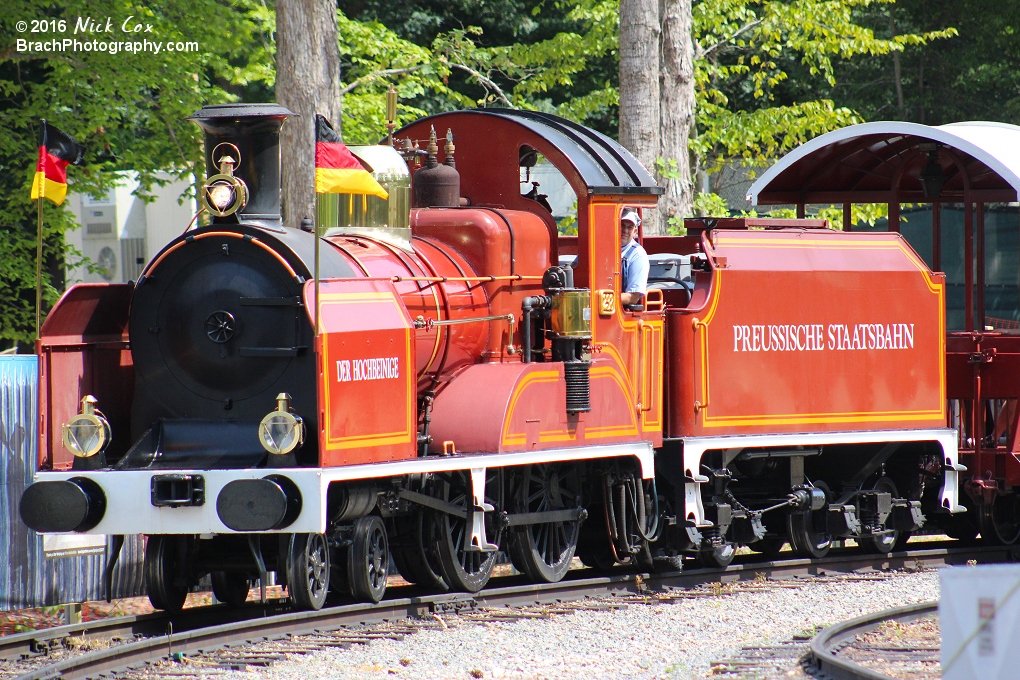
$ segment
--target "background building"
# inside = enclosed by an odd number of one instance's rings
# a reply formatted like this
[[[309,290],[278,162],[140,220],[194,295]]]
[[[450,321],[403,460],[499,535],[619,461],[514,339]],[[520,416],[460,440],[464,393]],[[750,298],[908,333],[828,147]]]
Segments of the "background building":
[[[191,180],[174,179],[165,186],[151,188],[156,200],[147,202],[133,194],[138,188],[137,173],[125,172],[116,186],[107,195],[97,198],[87,195],[68,193],[67,204],[82,227],[66,233],[65,239],[102,270],[91,272],[84,266],[69,268],[67,275],[67,285],[79,282],[108,282],[121,283],[135,280],[147,262],[155,256],[165,244],[185,230],[196,211],[194,198],[180,199],[191,185]],[[163,179],[172,180],[172,175],[162,175]]]

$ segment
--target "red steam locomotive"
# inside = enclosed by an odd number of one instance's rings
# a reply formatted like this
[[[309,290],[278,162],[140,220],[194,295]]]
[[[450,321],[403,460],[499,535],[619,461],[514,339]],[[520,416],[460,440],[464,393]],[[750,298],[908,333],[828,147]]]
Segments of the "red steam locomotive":
[[[662,189],[624,148],[601,134],[550,115],[491,109],[436,115],[403,128],[404,154],[387,145],[359,150],[390,198],[343,196],[323,200],[316,219],[326,236],[280,226],[278,134],[290,112],[273,105],[208,106],[192,117],[205,131],[209,177],[202,197],[213,224],[186,231],[162,250],[133,285],[88,284],[71,287],[46,319],[40,342],[40,472],[21,500],[22,519],[36,531],[148,535],[144,577],[154,607],[179,610],[190,587],[208,573],[218,600],[242,604],[252,581],[274,573],[301,607],[320,608],[331,590],[372,602],[382,598],[391,555],[403,578],[430,589],[476,591],[487,583],[499,550],[536,583],[560,580],[576,554],[588,566],[680,569],[684,555],[725,566],[739,545],[774,554],[788,541],[798,554],[821,557],[834,539],[851,536],[870,549],[889,552],[912,532],[960,513],[956,435],[946,426],[944,284],[897,234],[840,233],[817,221],[689,220],[689,236],[643,238],[653,262],[651,288],[640,306],[621,306],[619,220],[624,205],[652,210]],[[521,175],[541,157],[557,168],[577,195],[577,237],[563,237],[536,187],[522,194]],[[454,132],[444,147],[435,143],[434,129]]]

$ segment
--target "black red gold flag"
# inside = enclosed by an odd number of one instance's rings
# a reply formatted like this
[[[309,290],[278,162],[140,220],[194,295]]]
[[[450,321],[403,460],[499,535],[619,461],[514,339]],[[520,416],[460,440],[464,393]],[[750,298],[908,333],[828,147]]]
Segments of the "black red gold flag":
[[[37,167],[31,191],[31,200],[46,198],[59,205],[64,201],[67,189],[66,168],[68,164],[81,164],[84,149],[68,134],[42,120],[41,124]]]
[[[316,193],[341,193],[373,195],[383,199],[388,199],[388,193],[375,179],[365,167],[342,142],[340,137],[324,116],[316,114],[316,125],[315,166]]]

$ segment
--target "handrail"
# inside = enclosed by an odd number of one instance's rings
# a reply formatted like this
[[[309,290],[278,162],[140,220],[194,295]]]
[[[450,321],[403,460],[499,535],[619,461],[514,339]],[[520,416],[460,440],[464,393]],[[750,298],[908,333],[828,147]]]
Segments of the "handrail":
[[[441,283],[450,282],[468,282],[472,281],[487,282],[503,281],[542,280],[543,276],[531,275],[506,275],[502,276],[486,275],[481,276],[465,277],[411,277],[393,276],[389,278],[394,283],[403,281]]]
[[[511,327],[511,332],[516,320],[514,314],[506,314],[502,315],[495,315],[457,319],[442,320],[438,320],[427,319],[421,316],[417,317],[413,320],[413,326],[417,329],[429,329],[435,326],[447,326],[478,322],[495,321],[503,320],[508,322]]]
[[[664,301],[662,289],[650,288],[647,291],[644,297],[645,311],[660,312],[664,306]],[[657,305],[654,309],[648,305],[652,304]],[[653,299],[652,296],[654,293],[658,296]]]
[[[184,237],[184,239],[175,244],[164,252],[144,269],[139,278],[146,276],[160,264],[165,258],[178,249],[188,243],[210,237],[223,237],[240,239],[250,241],[270,254],[282,265],[295,280],[300,279],[292,266],[277,252],[261,241],[256,237],[237,232],[221,231],[211,231]]]
[[[641,383],[639,392],[640,404],[640,411],[645,412],[652,411],[652,393],[651,386],[653,379],[653,371],[652,360],[654,356],[650,340],[652,336],[652,326],[639,321],[639,346],[640,350],[639,359],[639,372]]]
[[[701,343],[699,340],[699,331],[702,329],[707,329],[708,324],[695,317],[692,320],[692,326],[694,333],[695,347],[692,351],[695,361],[694,371],[693,375],[697,375],[697,362],[698,350],[701,349]],[[702,409],[706,409],[709,405],[709,401],[707,397],[704,403],[698,400],[694,400],[694,408],[695,414],[699,413]],[[707,392],[707,382],[704,390]]]

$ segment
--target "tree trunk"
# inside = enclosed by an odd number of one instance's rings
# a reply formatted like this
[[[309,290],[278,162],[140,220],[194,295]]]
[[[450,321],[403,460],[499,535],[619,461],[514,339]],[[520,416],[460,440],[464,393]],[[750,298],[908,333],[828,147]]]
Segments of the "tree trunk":
[[[905,107],[902,83],[900,53],[899,51],[892,51],[894,71],[894,81],[897,100],[897,107],[900,119],[905,121]],[[891,12],[889,18],[890,39],[896,38],[896,29],[894,19]]]
[[[299,115],[284,124],[281,139],[282,167],[282,197],[284,225],[298,228],[303,217],[314,218],[315,201],[314,182],[314,120],[316,112],[324,115],[339,129],[341,108],[339,58],[335,0],[280,0],[276,3],[277,19],[276,97],[279,104]]]
[[[676,160],[677,178],[658,178],[666,190],[659,203],[660,225],[661,233],[665,233],[669,217],[681,218],[693,215],[693,182],[688,144],[695,119],[695,93],[692,18],[692,0],[662,0],[661,11],[662,34],[660,48],[660,156],[667,160]]]
[[[659,153],[660,139],[659,41],[660,37],[659,0],[620,0],[619,59],[619,141],[651,172],[655,172],[655,160]],[[655,221],[650,215],[644,222],[644,233],[657,233]]]

